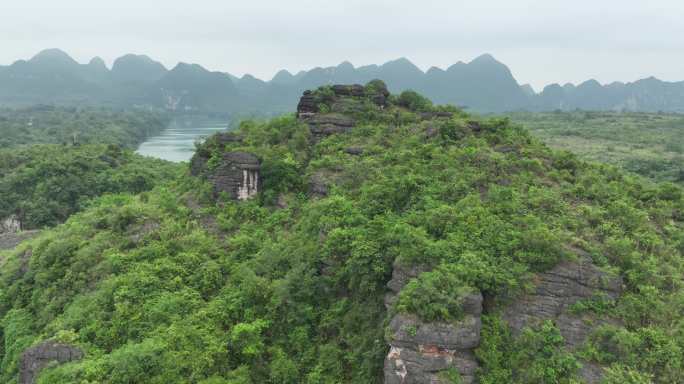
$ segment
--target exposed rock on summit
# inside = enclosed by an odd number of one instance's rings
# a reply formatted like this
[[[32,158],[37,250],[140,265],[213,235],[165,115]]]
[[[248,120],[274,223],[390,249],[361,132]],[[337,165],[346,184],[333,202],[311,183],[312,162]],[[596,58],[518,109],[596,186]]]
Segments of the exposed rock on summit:
[[[351,85],[334,85],[328,88],[328,92],[316,91],[305,91],[299,102],[297,109],[297,118],[309,125],[313,140],[318,141],[330,135],[348,132],[355,126],[355,120],[348,115],[362,110],[362,101],[367,100],[381,108],[385,107],[390,94],[386,86],[382,81],[374,80],[365,86],[357,84]]]

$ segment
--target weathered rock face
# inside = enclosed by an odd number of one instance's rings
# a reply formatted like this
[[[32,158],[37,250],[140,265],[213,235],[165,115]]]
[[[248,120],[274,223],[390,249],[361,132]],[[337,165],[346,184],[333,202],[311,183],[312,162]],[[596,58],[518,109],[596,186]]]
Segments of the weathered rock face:
[[[5,233],[17,233],[21,231],[22,227],[21,222],[17,216],[13,215],[1,221],[0,222],[0,234]]]
[[[389,338],[390,350],[385,360],[384,369],[385,384],[431,384],[450,383],[443,375],[450,370],[455,370],[459,373],[464,384],[474,383],[478,366],[473,350],[479,346],[480,341],[482,305],[483,299],[479,291],[466,296],[463,301],[464,318],[454,323],[435,322],[427,323],[412,315],[398,314],[393,317],[389,326],[390,334]],[[388,308],[392,306],[400,290],[412,279],[428,269],[423,266],[405,266],[395,263],[392,280],[387,284],[391,291],[386,297],[385,302]]]
[[[73,346],[58,343],[51,341],[47,341],[28,349],[22,354],[20,362],[19,384],[33,384],[42,369],[49,365],[54,363],[61,364],[67,363],[73,361],[80,360],[83,356],[83,352],[79,349]]]
[[[316,94],[311,91],[305,91],[299,102],[297,109],[297,118],[309,125],[312,134],[312,138],[315,142],[330,135],[348,132],[355,124],[354,120],[345,114],[359,110],[361,106],[360,99],[368,99],[380,108],[384,108],[387,104],[389,93],[384,83],[378,81],[373,83],[373,87],[367,88],[359,84],[349,85],[335,85],[331,86],[332,94],[325,95],[325,100],[317,100]],[[319,107],[319,103],[327,104],[328,112],[322,113]]]
[[[350,117],[340,114],[319,114],[308,117],[304,120],[309,126],[312,137],[316,142],[330,135],[349,132],[355,126],[355,121]]]
[[[305,118],[317,113],[319,111],[314,98],[313,94],[310,90],[306,90],[303,94],[298,104],[297,111],[297,118]]]
[[[535,291],[518,299],[504,310],[503,317],[515,335],[526,327],[534,326],[545,320],[553,320],[564,338],[568,350],[573,350],[580,346],[597,326],[604,322],[599,320],[586,318],[570,313],[569,307],[581,300],[591,299],[599,295],[604,295],[611,299],[616,299],[621,293],[622,281],[619,277],[611,276],[597,268],[588,257],[583,257],[578,261],[564,261],[549,271],[537,275]],[[590,364],[584,364],[580,374],[585,383],[598,383],[601,378],[601,368]]]
[[[229,152],[224,154],[220,165],[209,174],[208,178],[213,183],[215,196],[225,191],[231,199],[238,200],[246,200],[256,195],[259,190],[259,179],[260,161],[256,156],[250,153],[242,152]]]
[[[260,161],[254,154],[243,152],[224,152],[226,145],[231,143],[240,142],[244,139],[233,133],[228,132],[216,135],[203,147],[199,149],[191,161],[190,170],[192,175],[206,178],[213,184],[215,197],[224,192],[233,200],[245,200],[255,196],[260,191]],[[210,167],[208,163],[212,156],[212,149],[217,150],[222,156],[218,164]]]

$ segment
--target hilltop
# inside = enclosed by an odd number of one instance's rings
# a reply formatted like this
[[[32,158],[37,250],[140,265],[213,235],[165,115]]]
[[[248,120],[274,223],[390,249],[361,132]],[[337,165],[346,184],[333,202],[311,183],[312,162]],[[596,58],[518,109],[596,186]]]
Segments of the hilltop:
[[[197,64],[180,63],[170,70],[148,56],[129,54],[115,60],[110,71],[100,58],[94,58],[87,64],[80,64],[60,50],[49,49],[26,61],[21,60],[0,69],[0,105],[23,106],[38,104],[115,106],[119,107],[144,106],[186,113],[203,113],[275,115],[292,111],[304,90],[337,83],[365,83],[373,79],[381,79],[387,83],[390,91],[397,93],[406,90],[417,90],[439,104],[453,104],[479,112],[501,112],[521,110],[547,111],[556,110],[611,110],[684,112],[684,82],[671,83],[649,78],[630,83],[613,83],[605,86],[591,79],[577,86],[552,84],[537,93],[529,86],[518,84],[509,68],[489,54],[482,55],[467,63],[459,62],[444,69],[433,67],[424,72],[405,57],[382,64],[357,67],[346,61],[336,66],[315,68],[293,74],[282,69],[268,82],[248,75],[239,78],[227,73],[211,71]]]
[[[1,381],[23,383],[164,383],[187,382],[206,384],[269,383],[565,383],[682,382],[684,354],[683,286],[684,258],[684,191],[674,184],[654,184],[610,166],[582,162],[570,153],[552,150],[506,119],[479,119],[453,106],[436,106],[415,91],[392,95],[380,80],[364,85],[327,86],[303,93],[295,113],[267,121],[246,121],[234,132],[217,134],[199,146],[184,178],[138,195],[106,195],[63,224],[3,255],[4,265],[0,273]]]

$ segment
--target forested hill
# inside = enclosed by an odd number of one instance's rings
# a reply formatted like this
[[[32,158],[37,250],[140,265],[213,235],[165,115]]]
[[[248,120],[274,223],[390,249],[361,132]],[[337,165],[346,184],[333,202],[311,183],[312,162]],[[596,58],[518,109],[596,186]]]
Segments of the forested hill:
[[[684,191],[674,184],[655,184],[611,166],[582,162],[570,153],[552,150],[507,119],[481,120],[455,107],[437,107],[414,91],[391,96],[380,81],[366,85],[325,87],[303,94],[296,113],[268,121],[245,121],[236,132],[216,135],[199,148],[184,179],[139,195],[123,194],[102,197],[63,224],[5,254],[0,272],[0,381],[26,383],[181,383],[218,384],[281,383],[568,383],[684,383]]]
[[[274,115],[291,111],[295,106],[302,91],[324,85],[339,83],[365,83],[375,78],[384,80],[393,92],[411,89],[421,92],[436,102],[462,106],[478,112],[498,112],[520,110],[572,110],[576,109],[684,112],[684,82],[672,83],[650,78],[626,84],[617,82],[606,85],[590,80],[578,85],[550,85],[537,94],[529,85],[520,86],[507,66],[490,55],[483,55],[467,63],[459,62],[445,69],[432,67],[426,73],[404,58],[377,65],[355,67],[347,61],[333,67],[317,68],[292,74],[284,69],[267,82],[248,75],[238,78],[229,74],[211,71],[199,65],[180,63],[170,70],[145,55],[126,55],[116,60],[110,70],[101,59],[95,58],[86,64],[80,64],[60,50],[52,49],[41,52],[29,60],[20,60],[9,66],[0,66],[0,105],[23,106],[38,104],[129,106],[149,106],[184,112],[205,112],[228,114],[247,114]]]
[[[14,237],[13,233],[20,229],[27,230],[38,229],[59,224],[71,215],[87,206],[90,199],[109,193],[139,193],[150,189],[175,176],[178,166],[158,159],[145,158],[132,152],[145,138],[162,130],[169,124],[169,117],[163,113],[139,110],[119,111],[102,108],[36,106],[23,109],[0,109],[0,244],[5,235]]]
[[[0,149],[39,144],[110,144],[124,147],[130,149],[135,149],[146,138],[160,132],[167,127],[170,121],[170,116],[162,112],[156,112],[136,109],[126,110],[114,110],[106,108],[78,107],[59,107],[47,105],[40,105],[17,109],[0,108]]]

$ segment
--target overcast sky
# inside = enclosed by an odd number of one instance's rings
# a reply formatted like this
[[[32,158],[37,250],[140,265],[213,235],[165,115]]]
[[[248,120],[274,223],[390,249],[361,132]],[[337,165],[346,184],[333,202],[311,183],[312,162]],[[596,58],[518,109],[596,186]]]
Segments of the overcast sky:
[[[0,0],[0,64],[9,64],[19,58],[28,58],[44,48],[60,47],[82,63],[98,55],[110,65],[115,58],[126,53],[144,53],[172,67],[179,61],[198,63],[208,68],[238,75],[248,73],[269,80],[277,70],[284,68],[292,72],[317,66],[331,66],[347,59],[357,66],[406,57],[426,71],[430,66],[446,67],[460,60],[468,61],[483,53],[489,53],[509,66],[520,84],[531,83],[537,90],[549,83],[580,82],[593,77],[603,83],[617,80],[631,81],[652,75],[665,80],[684,80],[684,0],[397,0],[222,0]]]

